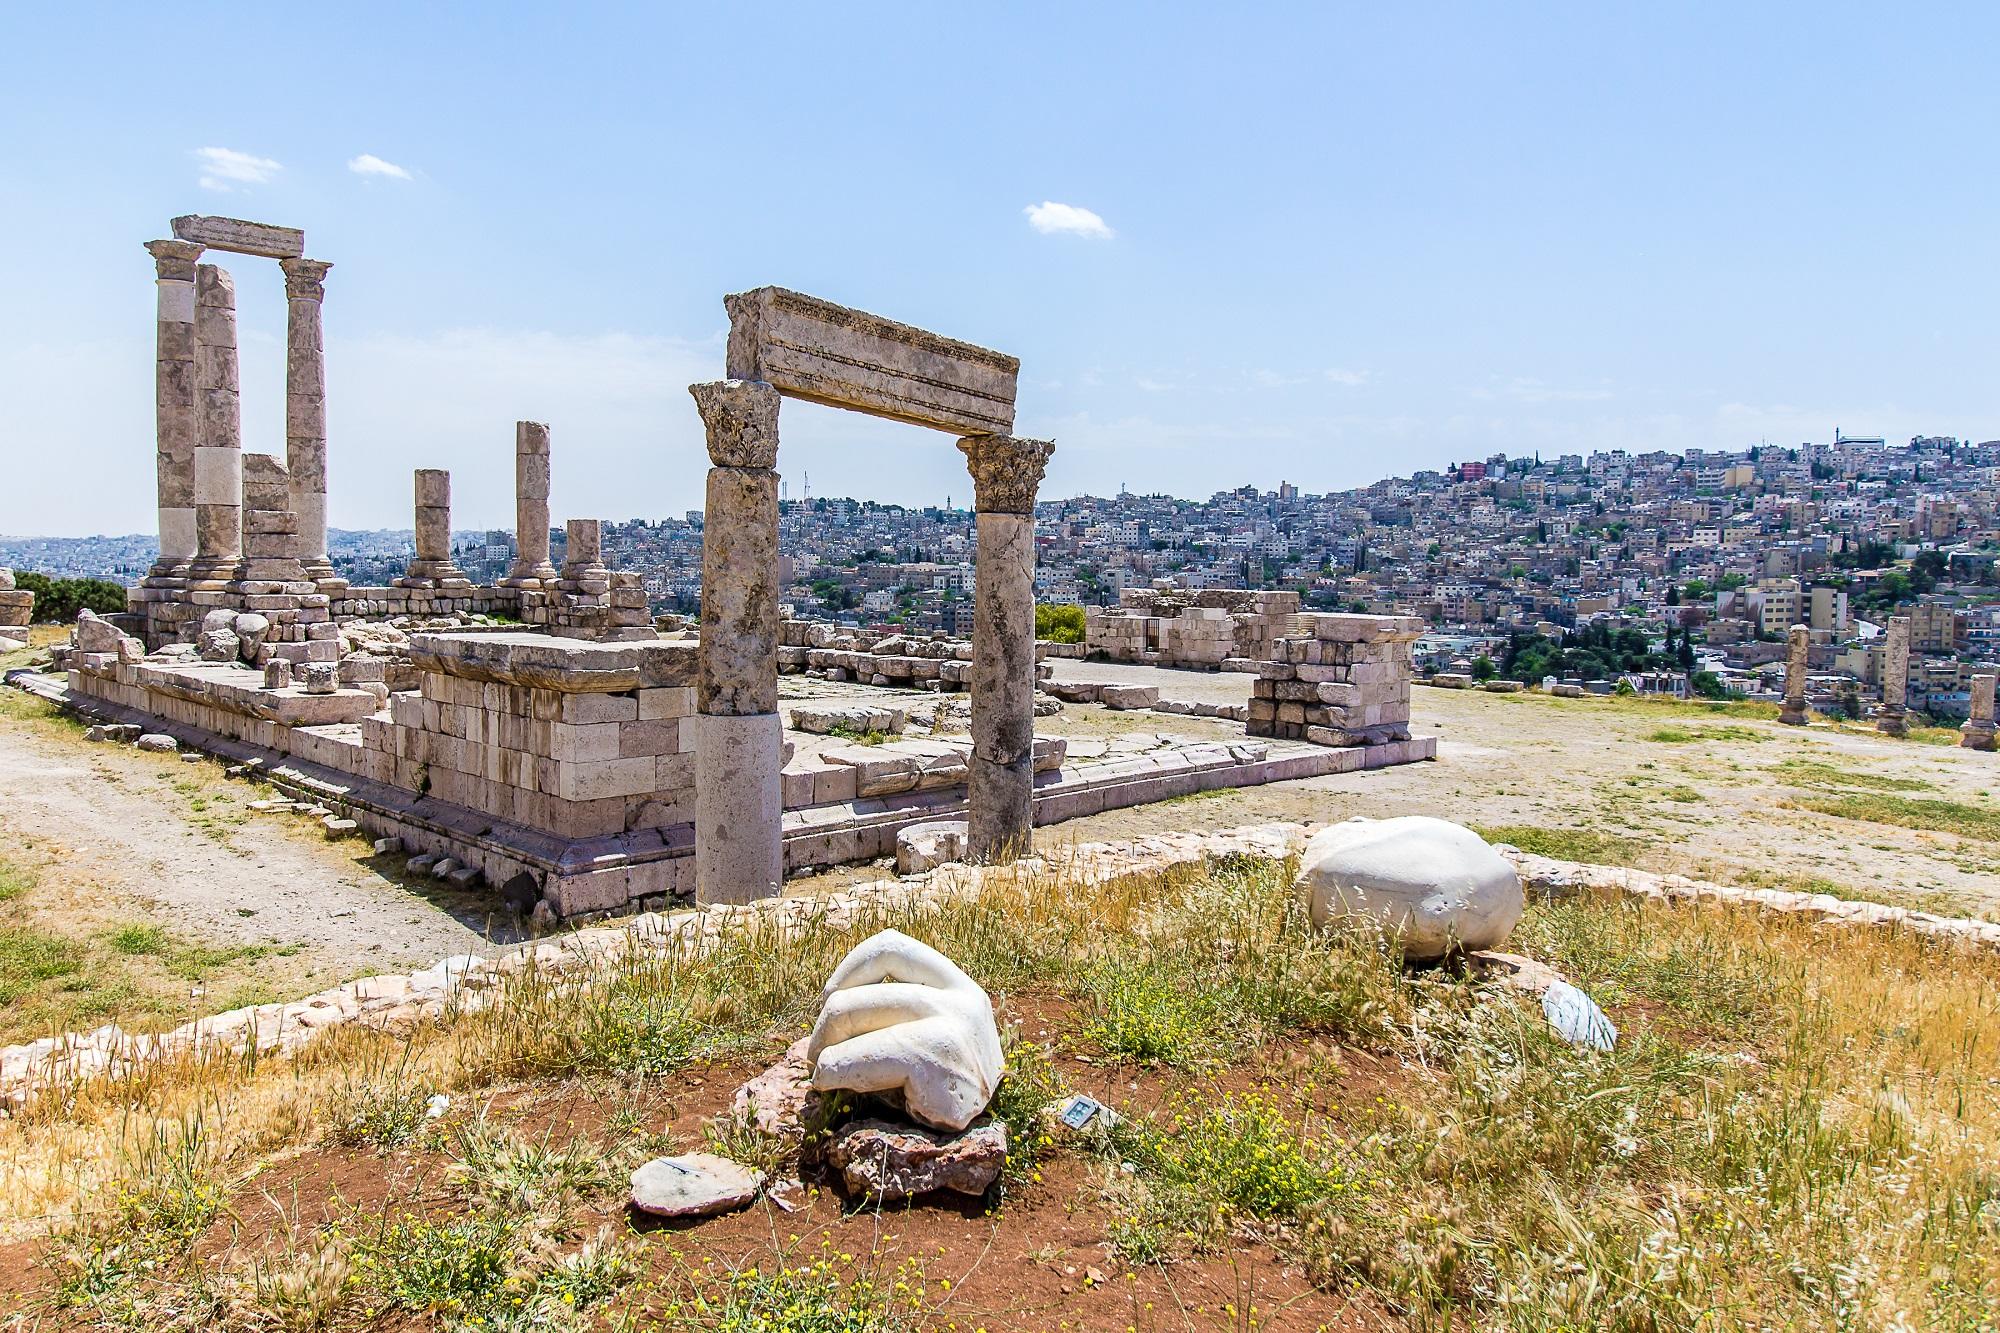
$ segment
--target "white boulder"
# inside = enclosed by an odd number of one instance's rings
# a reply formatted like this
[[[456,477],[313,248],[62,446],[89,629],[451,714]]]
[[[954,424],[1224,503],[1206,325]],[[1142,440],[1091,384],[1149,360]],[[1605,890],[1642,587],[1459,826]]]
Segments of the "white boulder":
[[[1524,893],[1513,866],[1470,829],[1442,820],[1418,815],[1379,820],[1355,819],[1327,828],[1308,841],[1302,854],[1299,884],[1309,892],[1311,917],[1319,925],[1350,917],[1372,918],[1388,936],[1399,937],[1406,959],[1437,959],[1454,949],[1490,949],[1504,942],[1524,911]]]
[[[986,1110],[1005,1068],[991,1003],[985,991],[942,953],[897,931],[885,930],[856,946],[838,966],[824,988],[822,1012],[807,1044],[815,1090],[872,1093],[901,1092],[906,1111],[917,1121],[937,1129],[960,1131]]]

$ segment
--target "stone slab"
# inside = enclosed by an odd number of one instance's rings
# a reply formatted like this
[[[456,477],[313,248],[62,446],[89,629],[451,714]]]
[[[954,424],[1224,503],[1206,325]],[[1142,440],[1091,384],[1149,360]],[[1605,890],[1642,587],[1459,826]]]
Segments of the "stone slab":
[[[693,686],[696,676],[698,647],[692,643],[659,641],[603,642],[524,632],[413,635],[409,644],[412,664],[420,671],[433,671],[466,679],[576,693],[620,693],[641,688]]]
[[[199,244],[209,249],[280,259],[302,257],[304,253],[303,230],[210,215],[185,215],[172,219],[174,238]]]
[[[724,298],[731,321],[727,357],[729,378],[767,382],[787,396],[964,435],[1011,434],[1019,366],[1018,358],[782,288],[764,287]]]

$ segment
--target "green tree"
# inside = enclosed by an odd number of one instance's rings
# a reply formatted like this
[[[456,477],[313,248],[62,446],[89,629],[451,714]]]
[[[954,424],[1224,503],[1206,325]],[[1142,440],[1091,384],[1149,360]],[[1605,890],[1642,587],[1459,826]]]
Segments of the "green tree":
[[[1035,614],[1037,639],[1062,644],[1075,644],[1084,642],[1086,625],[1086,614],[1081,606],[1046,604],[1037,604]]]
[[[1476,680],[1485,681],[1493,679],[1499,670],[1489,656],[1482,654],[1471,664],[1471,674]]]
[[[91,578],[52,578],[40,573],[28,571],[16,573],[16,588],[36,593],[31,618],[41,623],[68,623],[75,620],[80,610],[88,609],[99,615],[119,614],[127,611],[127,590],[121,585],[107,580]]]

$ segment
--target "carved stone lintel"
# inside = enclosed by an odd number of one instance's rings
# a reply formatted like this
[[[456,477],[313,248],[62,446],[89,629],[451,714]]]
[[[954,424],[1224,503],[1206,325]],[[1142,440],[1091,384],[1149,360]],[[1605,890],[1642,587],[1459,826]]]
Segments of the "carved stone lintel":
[[[194,281],[194,267],[205,248],[199,243],[177,240],[155,240],[145,243],[147,251],[155,258],[157,277],[162,280]]]
[[[330,262],[299,258],[280,259],[279,264],[284,275],[287,299],[323,300],[323,283],[326,273],[334,265]]]
[[[981,435],[961,438],[957,446],[966,456],[975,487],[976,512],[1032,515],[1038,487],[1055,446],[1053,442],[1003,435]]]
[[[691,384],[690,390],[706,427],[708,448],[713,466],[770,469],[775,467],[778,447],[778,414],[782,396],[772,385],[759,381],[729,380]]]

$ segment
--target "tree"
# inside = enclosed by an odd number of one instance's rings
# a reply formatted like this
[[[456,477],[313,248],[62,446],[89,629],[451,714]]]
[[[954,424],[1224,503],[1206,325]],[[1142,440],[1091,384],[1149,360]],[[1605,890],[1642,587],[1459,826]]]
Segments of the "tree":
[[[1497,667],[1488,655],[1483,654],[1474,660],[1471,666],[1471,674],[1475,679],[1483,682],[1493,679],[1497,673]]]
[[[1037,639],[1061,644],[1075,644],[1084,642],[1087,619],[1084,610],[1078,606],[1069,605],[1037,604],[1035,614]]]
[[[31,618],[40,623],[68,623],[75,620],[80,610],[88,609],[99,615],[119,614],[127,611],[127,590],[121,585],[107,580],[90,578],[52,578],[36,572],[17,572],[15,581],[17,589],[36,593]]]
[[[1670,584],[1665,595],[1665,606],[1678,606],[1682,603],[1680,590],[1677,586]]]
[[[1721,678],[1711,671],[1702,671],[1694,674],[1690,679],[1690,688],[1699,696],[1706,699],[1717,700],[1725,699],[1728,695],[1728,691]]]

